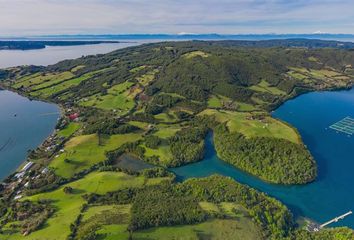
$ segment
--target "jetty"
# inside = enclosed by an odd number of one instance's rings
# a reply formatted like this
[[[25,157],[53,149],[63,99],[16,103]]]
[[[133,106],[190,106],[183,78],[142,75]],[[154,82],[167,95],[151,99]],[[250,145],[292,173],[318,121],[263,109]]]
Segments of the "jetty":
[[[343,219],[349,215],[353,214],[352,213],[352,211],[348,211],[348,212],[332,219],[322,224],[310,223],[307,228],[310,231],[316,232],[330,224],[335,222],[339,222],[338,221]]]

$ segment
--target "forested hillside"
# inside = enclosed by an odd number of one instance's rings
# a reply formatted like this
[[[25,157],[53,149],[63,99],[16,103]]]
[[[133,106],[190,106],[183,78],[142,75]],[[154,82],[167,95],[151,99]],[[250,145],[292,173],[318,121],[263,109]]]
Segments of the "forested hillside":
[[[332,239],[351,239],[353,232],[348,229],[335,229],[314,234],[298,228],[287,208],[275,199],[227,178],[215,176],[178,183],[169,169],[202,160],[204,156],[204,140],[209,131],[213,131],[216,150],[221,159],[266,181],[281,184],[305,184],[314,180],[317,175],[316,161],[304,145],[296,129],[272,117],[269,112],[288,99],[308,91],[350,88],[354,81],[354,51],[350,50],[351,45],[315,40],[274,40],[276,41],[173,42],[155,43],[122,49],[111,53],[68,60],[46,67],[27,66],[0,70],[1,86],[32,98],[56,103],[61,106],[63,114],[58,123],[56,133],[37,149],[30,151],[28,160],[34,164],[30,171],[23,174],[20,182],[14,174],[8,178],[1,192],[4,199],[12,203],[1,202],[0,237],[7,239],[98,239],[119,236],[125,239],[169,239],[176,237],[177,224],[187,239],[214,239],[222,233],[233,239]],[[22,192],[20,200],[13,201],[17,190]],[[210,225],[220,225],[219,231],[210,230]],[[32,209],[27,215],[20,210],[26,207]],[[64,237],[51,238],[53,233]]]

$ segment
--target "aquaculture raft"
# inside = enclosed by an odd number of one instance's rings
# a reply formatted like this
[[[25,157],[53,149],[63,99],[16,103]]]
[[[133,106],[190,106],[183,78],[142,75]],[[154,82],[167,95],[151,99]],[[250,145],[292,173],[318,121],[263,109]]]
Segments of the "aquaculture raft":
[[[354,119],[350,117],[345,117],[345,118],[338,122],[330,126],[331,129],[341,132],[346,134],[353,135],[354,131]]]

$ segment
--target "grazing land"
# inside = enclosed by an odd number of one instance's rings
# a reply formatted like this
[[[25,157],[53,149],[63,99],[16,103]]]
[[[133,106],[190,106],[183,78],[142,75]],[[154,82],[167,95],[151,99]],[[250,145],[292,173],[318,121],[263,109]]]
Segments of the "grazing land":
[[[107,136],[103,136],[95,134],[85,135],[75,137],[68,141],[65,146],[62,153],[55,156],[49,167],[53,168],[56,174],[62,177],[69,178],[73,176],[74,174],[86,169],[95,164],[105,160],[105,152],[116,149],[125,143],[130,142],[134,142],[140,138],[140,134],[127,134]]]
[[[284,123],[269,116],[269,114],[262,112],[244,113],[246,112],[234,112],[219,110],[221,111],[207,109],[199,114],[204,115],[213,116],[218,121],[226,124],[231,132],[238,132],[244,135],[249,138],[256,137],[282,138],[298,144],[301,143],[300,137],[296,130]]]

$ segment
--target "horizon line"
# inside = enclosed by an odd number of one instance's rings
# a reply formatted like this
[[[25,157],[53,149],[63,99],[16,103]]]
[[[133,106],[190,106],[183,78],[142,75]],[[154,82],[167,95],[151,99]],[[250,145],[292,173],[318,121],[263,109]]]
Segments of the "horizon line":
[[[313,33],[237,33],[233,34],[211,33],[105,33],[101,34],[89,33],[81,34],[83,33],[73,34],[48,34],[32,35],[28,35],[0,36],[0,39],[23,38],[49,37],[101,37],[108,36],[106,37],[133,36],[166,36],[166,37],[170,36],[174,37],[193,36],[217,36],[221,37],[254,36],[323,36],[336,36],[343,37],[347,36],[354,37],[354,33],[336,33],[317,32]]]

